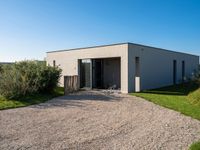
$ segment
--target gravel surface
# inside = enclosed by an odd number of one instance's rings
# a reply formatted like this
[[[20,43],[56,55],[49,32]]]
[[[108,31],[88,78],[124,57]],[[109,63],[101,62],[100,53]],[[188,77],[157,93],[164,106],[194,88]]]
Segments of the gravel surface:
[[[168,150],[187,149],[190,144],[195,141],[200,140],[200,122],[194,119],[185,116],[175,111],[163,108],[145,100],[132,96],[120,94],[111,94],[107,92],[100,91],[84,91],[67,96],[57,98],[42,104],[21,108],[0,111],[0,150],[6,150],[29,149],[33,150],[40,149],[50,149],[54,150],[59,149],[83,149],[87,150],[92,149],[116,149],[131,149],[140,150],[144,149],[148,150],[153,149],[164,149]]]

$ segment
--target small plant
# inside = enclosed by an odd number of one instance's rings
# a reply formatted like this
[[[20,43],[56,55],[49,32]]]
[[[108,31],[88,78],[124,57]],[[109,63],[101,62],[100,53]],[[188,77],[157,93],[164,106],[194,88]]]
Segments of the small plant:
[[[36,93],[47,92],[51,92],[57,86],[61,73],[61,69],[60,69],[56,67],[46,66],[45,62],[33,61],[22,61],[14,64],[1,66],[3,67],[2,68],[0,74],[0,95],[1,95],[7,98],[17,98]]]

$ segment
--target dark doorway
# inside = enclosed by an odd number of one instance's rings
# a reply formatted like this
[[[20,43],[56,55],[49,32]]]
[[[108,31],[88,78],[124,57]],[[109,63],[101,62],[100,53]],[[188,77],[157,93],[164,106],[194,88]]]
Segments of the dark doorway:
[[[177,61],[175,60],[173,60],[173,84],[176,84],[177,80]]]
[[[103,79],[102,77],[103,81],[103,88],[108,89],[108,88],[115,89],[120,89],[121,85],[121,73],[120,58],[105,58],[102,63],[103,65]]]
[[[87,88],[91,88],[91,83],[92,85],[91,80],[91,60],[89,59],[84,59],[80,61],[80,87],[82,88],[86,87]]]
[[[91,59],[87,59],[79,60],[79,64],[80,68],[79,72],[80,76],[80,87],[83,88],[90,88],[107,89],[111,89],[109,88],[116,89],[120,89],[121,85],[121,73],[120,58],[118,57],[114,58],[109,58]]]
[[[103,59],[96,59],[92,60],[93,68],[92,66],[93,70],[93,88],[103,88]]]

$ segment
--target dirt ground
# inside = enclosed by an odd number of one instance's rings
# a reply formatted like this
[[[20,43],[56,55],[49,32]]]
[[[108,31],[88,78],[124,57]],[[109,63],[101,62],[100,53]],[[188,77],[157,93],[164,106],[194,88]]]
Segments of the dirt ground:
[[[108,149],[114,150],[123,149],[131,150],[130,149],[140,150],[161,149],[171,150],[178,149],[188,149],[188,146],[195,141],[200,140],[200,121],[185,116],[177,112],[156,105],[143,99],[127,95],[119,94],[111,94],[107,92],[99,91],[83,91],[78,93],[62,97],[57,98],[42,104],[21,108],[5,110],[0,111],[0,150],[19,150],[29,149],[33,150],[40,149],[50,149],[54,150],[61,149],[83,149],[87,150],[94,149],[96,150],[101,149],[107,150]]]

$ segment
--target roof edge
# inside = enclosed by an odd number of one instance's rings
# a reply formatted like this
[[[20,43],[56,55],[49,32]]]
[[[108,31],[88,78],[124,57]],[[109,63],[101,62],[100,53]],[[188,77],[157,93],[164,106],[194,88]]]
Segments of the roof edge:
[[[190,55],[194,56],[199,57],[198,55],[188,53],[175,51],[173,50],[169,50],[162,48],[152,46],[148,46],[146,45],[140,44],[129,42],[125,42],[121,43],[110,44],[100,45],[94,46],[82,47],[69,49],[57,50],[45,52],[48,53],[62,52],[66,51],[77,50],[88,49],[92,48],[105,47],[109,46],[122,45],[127,44],[145,47],[152,48],[159,50],[166,51],[174,53],[176,53]]]
[[[108,44],[103,45],[91,46],[85,47],[75,48],[69,49],[57,50],[45,52],[48,53],[60,52],[67,51],[76,50],[87,49],[91,48],[104,47],[110,46],[121,45],[127,44],[130,42],[125,42],[123,43]]]
[[[188,53],[175,51],[176,50],[170,50],[162,48],[150,46],[145,45],[141,44],[139,44],[128,42],[128,44],[140,46],[144,47],[153,48],[159,50],[165,51],[169,52],[182,54],[195,56],[198,57],[200,56],[197,55]]]

